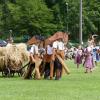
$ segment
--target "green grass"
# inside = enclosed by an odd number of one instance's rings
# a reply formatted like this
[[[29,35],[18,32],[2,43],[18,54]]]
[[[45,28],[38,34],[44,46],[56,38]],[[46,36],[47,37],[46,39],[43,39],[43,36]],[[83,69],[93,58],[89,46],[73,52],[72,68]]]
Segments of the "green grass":
[[[100,62],[98,65],[92,73],[85,74],[84,71],[84,69],[81,65],[79,69],[76,68],[76,65],[74,65],[73,61],[68,61],[66,62],[71,72],[71,74],[69,75],[64,75],[61,80],[58,81],[54,80],[25,80],[20,77],[8,78],[0,78],[0,100],[100,100]]]

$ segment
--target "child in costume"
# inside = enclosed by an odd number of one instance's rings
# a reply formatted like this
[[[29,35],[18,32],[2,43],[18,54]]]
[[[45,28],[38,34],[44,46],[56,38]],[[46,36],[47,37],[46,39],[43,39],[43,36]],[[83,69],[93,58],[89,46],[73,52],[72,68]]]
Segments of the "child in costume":
[[[75,58],[75,64],[77,64],[77,68],[79,68],[79,65],[82,64],[82,47],[80,46],[79,45],[77,51],[76,49]]]

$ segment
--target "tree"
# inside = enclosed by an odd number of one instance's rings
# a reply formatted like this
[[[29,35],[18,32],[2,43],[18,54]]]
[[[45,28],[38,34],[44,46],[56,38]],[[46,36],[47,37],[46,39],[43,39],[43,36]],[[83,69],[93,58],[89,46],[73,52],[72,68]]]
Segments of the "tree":
[[[13,30],[13,33],[17,36],[28,34],[28,35],[32,36],[36,34],[39,34],[48,36],[52,34],[57,31],[66,31],[67,29],[67,24],[68,26],[68,30],[70,34],[72,40],[77,41],[79,41],[79,4],[79,0],[39,0],[0,0],[0,31],[7,33],[5,34],[9,33],[9,30]],[[100,29],[100,1],[98,0],[86,0],[88,1],[83,0],[83,39],[87,39],[88,36],[91,32],[91,34],[95,33],[99,33]],[[68,5],[65,4],[68,3]],[[67,8],[68,6],[68,10]]]
[[[32,34],[32,35],[35,34],[44,34],[44,36],[46,32],[47,33],[52,29],[56,27],[53,23],[51,23],[53,19],[53,18],[52,14],[53,15],[51,10],[47,8],[47,7],[43,1],[44,0],[33,0],[35,1],[31,0],[26,1],[22,0],[17,0],[16,3],[13,3],[9,1],[9,3],[8,1],[6,5],[7,7],[5,8],[9,10],[8,15],[9,13],[9,18],[8,16],[6,20],[9,21],[5,23],[7,23],[7,28],[5,29],[9,29],[7,30],[12,29],[14,31],[22,32]],[[5,19],[1,20],[4,21],[4,20]],[[3,27],[4,29],[6,28],[4,27]],[[7,16],[7,13],[6,14]],[[3,17],[3,14],[2,15]]]

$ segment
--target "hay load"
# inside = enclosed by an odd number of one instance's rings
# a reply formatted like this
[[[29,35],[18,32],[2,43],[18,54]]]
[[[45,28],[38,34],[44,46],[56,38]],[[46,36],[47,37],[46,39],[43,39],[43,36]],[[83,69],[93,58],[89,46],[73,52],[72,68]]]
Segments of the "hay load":
[[[5,67],[7,64],[7,48],[5,47],[0,47],[0,71],[2,71]]]
[[[7,51],[6,48],[7,47],[0,47],[0,56],[5,56]]]
[[[27,50],[27,45],[23,43],[19,43],[21,44],[11,45],[8,47],[7,48],[7,54],[9,57],[9,59],[15,59],[17,63],[18,58],[19,60],[20,58],[20,61],[24,63],[24,62],[28,62],[29,60],[29,52]]]
[[[25,63],[29,62],[29,51],[28,53],[26,44],[22,43],[14,45],[11,45],[13,44],[8,45],[5,47],[0,47],[0,70],[7,68],[8,69],[11,71],[14,71],[15,72],[20,70]]]
[[[21,57],[21,53],[20,55],[19,53],[15,51],[15,52],[9,55],[8,60],[9,65],[8,66],[12,69],[16,69],[21,67],[22,66],[22,62],[23,62]]]
[[[5,67],[5,56],[1,56],[0,59],[0,71],[2,71]]]
[[[16,47],[18,51],[21,55],[24,62],[29,61],[29,52],[27,50],[27,45],[23,43],[19,43],[21,44],[17,44]]]
[[[9,68],[14,71],[19,71],[17,70],[21,71],[20,70],[25,63],[29,62],[29,51],[28,53],[26,44],[22,43],[18,44],[17,44],[10,48],[13,52],[14,53],[9,54],[11,55],[8,54],[9,58],[8,62],[9,60]],[[13,51],[13,50],[14,50],[15,51]]]

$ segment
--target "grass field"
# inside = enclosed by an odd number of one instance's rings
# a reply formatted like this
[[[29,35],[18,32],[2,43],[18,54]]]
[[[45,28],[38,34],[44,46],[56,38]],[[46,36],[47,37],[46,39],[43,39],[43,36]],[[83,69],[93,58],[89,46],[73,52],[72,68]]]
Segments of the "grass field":
[[[0,100],[100,100],[100,62],[98,65],[92,73],[85,74],[84,71],[84,69],[81,65],[79,69],[76,68],[76,65],[74,65],[73,61],[66,61],[67,65],[68,65],[71,72],[71,74],[69,75],[64,75],[61,80],[57,81],[58,80],[24,80],[20,77],[8,78],[0,78]]]

